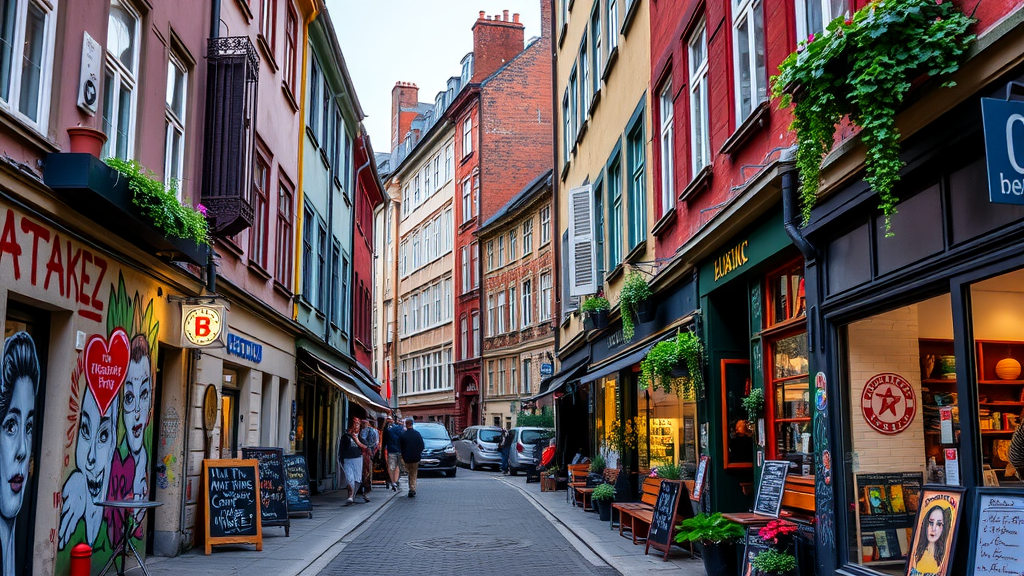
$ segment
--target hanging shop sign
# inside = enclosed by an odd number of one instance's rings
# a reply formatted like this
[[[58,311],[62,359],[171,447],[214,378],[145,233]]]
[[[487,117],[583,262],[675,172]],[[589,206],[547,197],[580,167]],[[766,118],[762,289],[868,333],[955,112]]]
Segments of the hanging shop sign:
[[[1024,101],[1006,100],[991,98],[981,98],[990,202],[994,203],[1024,205]]]
[[[553,373],[553,364],[549,363],[542,363],[540,368],[540,372],[541,376],[551,376]]]
[[[182,326],[181,327],[182,339],[181,346],[188,348],[203,348],[221,342],[226,324],[225,309],[223,305],[198,305],[182,304],[181,309]]]
[[[262,345],[244,338],[232,333],[228,333],[227,338],[227,353],[249,361],[258,364],[262,361],[263,349]]]
[[[793,243],[786,233],[782,221],[781,212],[777,212],[756,227],[748,228],[743,234],[733,238],[712,257],[701,265],[698,285],[701,297],[730,281],[765,261]]]
[[[906,430],[914,419],[917,409],[916,395],[912,386],[904,377],[893,373],[880,373],[870,378],[865,385],[861,397],[862,414],[870,427],[883,434],[890,435],[898,434]]]

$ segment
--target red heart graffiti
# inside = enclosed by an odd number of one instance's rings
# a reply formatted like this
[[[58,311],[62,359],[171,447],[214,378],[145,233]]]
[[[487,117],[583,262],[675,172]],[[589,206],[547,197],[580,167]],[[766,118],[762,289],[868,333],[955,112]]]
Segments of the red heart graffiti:
[[[85,348],[86,374],[88,386],[102,414],[106,414],[109,407],[119,392],[126,378],[130,355],[129,342],[126,332],[120,328],[116,328],[110,336],[109,341],[105,339],[100,335],[92,335],[89,339]]]

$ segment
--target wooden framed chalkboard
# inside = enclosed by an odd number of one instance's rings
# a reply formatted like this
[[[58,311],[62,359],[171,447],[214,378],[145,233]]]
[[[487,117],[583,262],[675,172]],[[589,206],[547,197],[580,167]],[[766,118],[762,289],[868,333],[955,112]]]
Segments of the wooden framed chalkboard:
[[[762,468],[761,477],[754,504],[753,513],[774,518],[779,518],[786,480],[788,475],[789,461],[781,460],[766,460]]]
[[[252,447],[242,447],[242,456],[246,459],[256,459],[259,463],[259,475],[261,502],[261,522],[263,527],[274,526],[284,527],[286,536],[290,536],[290,523],[286,489],[286,477],[282,448]]]
[[[663,560],[667,559],[672,543],[675,527],[678,522],[678,506],[680,493],[684,491],[682,481],[674,480],[662,480],[657,499],[655,503],[651,522],[646,543],[645,555],[651,548],[663,552]]]
[[[286,481],[286,494],[289,514],[305,513],[308,518],[312,518],[312,504],[310,498],[309,476],[307,463],[304,454],[286,454],[284,458]]]
[[[212,545],[244,543],[255,544],[257,552],[262,550],[262,535],[258,460],[231,459],[215,460],[206,459],[202,465],[203,498],[202,502],[205,546],[205,554],[210,555]]]
[[[746,534],[744,538],[744,545],[743,560],[740,574],[745,576],[749,575],[758,574],[758,572],[753,566],[753,559],[761,552],[770,549],[768,545],[759,535],[760,526],[752,526],[747,528]]]
[[[973,539],[971,545],[969,574],[981,575],[988,574],[1024,574],[1024,548],[1019,543],[1024,541],[1024,524],[1020,523],[1024,515],[1024,490],[1001,488],[977,488],[976,504],[970,533]]]

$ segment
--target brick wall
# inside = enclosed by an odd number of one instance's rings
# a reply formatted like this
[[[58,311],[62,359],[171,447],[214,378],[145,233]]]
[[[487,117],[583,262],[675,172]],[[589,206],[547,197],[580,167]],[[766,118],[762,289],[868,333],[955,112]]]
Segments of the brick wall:
[[[524,42],[524,26],[519,21],[519,14],[514,14],[513,18],[509,18],[509,11],[505,10],[502,15],[488,16],[482,11],[472,29],[474,42],[473,50],[474,58],[474,70],[471,82],[479,82],[491,75],[503,65],[513,59],[523,50]]]

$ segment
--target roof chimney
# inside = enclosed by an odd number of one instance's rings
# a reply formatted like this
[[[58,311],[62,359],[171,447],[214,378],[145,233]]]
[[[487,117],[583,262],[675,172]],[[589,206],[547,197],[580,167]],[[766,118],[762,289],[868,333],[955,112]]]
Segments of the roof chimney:
[[[509,17],[509,11],[505,10],[501,16],[495,15],[493,19],[479,20],[473,26],[474,45],[473,49],[474,61],[474,69],[471,82],[479,82],[486,78],[496,71],[503,65],[518,55],[524,48],[524,25],[517,20],[513,21]]]
[[[503,10],[502,19],[502,21],[506,22],[509,21],[509,10],[505,9],[507,10]]]
[[[392,126],[391,149],[395,150],[401,142],[401,138],[409,132],[413,119],[417,116],[418,93],[418,87],[413,83],[398,81],[392,89],[392,111],[391,120]]]

